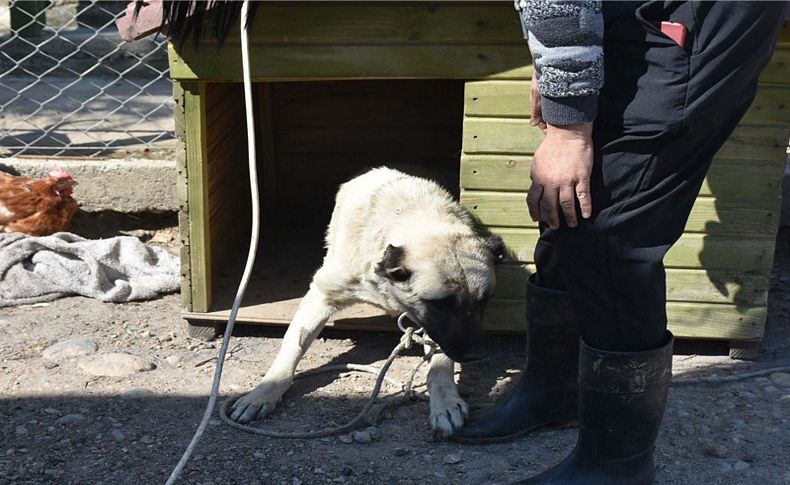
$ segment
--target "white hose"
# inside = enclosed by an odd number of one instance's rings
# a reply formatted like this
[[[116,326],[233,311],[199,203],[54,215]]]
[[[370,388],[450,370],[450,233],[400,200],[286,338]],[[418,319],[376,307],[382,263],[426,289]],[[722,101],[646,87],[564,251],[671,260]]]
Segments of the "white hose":
[[[190,443],[167,481],[165,485],[173,485],[182,472],[212,417],[219,392],[222,371],[230,339],[240,306],[250,278],[255,261],[259,238],[260,214],[256,154],[255,127],[254,122],[247,25],[247,21],[249,6],[249,0],[244,0],[241,9],[240,21],[242,61],[246,117],[252,217],[250,245],[245,267],[232,307],[219,352],[209,399],[204,415]]]

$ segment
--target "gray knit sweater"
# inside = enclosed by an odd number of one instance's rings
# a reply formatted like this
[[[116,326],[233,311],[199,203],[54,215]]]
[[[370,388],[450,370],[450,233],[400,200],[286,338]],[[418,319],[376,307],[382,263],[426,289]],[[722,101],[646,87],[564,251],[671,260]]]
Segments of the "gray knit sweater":
[[[542,102],[542,116],[546,122],[557,125],[579,124],[593,120],[597,113],[597,95],[603,83],[603,51],[602,47],[603,25],[600,0],[569,1],[565,0],[515,0],[515,7],[519,12],[523,29],[531,50]]]

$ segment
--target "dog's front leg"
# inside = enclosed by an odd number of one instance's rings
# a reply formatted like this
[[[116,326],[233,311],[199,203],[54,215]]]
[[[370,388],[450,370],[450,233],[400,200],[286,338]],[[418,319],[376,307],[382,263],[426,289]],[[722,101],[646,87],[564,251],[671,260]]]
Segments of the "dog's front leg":
[[[427,382],[430,401],[430,423],[435,436],[444,438],[450,436],[463,426],[465,420],[468,416],[468,406],[458,393],[454,377],[454,371],[455,363],[443,353],[437,353],[432,356],[429,367]]]
[[[329,303],[324,293],[313,284],[308,292],[303,298],[283,338],[281,349],[259,385],[252,391],[235,402],[233,406],[234,410],[231,415],[231,419],[243,423],[266,416],[273,411],[284,393],[291,385],[298,362],[337,308]]]

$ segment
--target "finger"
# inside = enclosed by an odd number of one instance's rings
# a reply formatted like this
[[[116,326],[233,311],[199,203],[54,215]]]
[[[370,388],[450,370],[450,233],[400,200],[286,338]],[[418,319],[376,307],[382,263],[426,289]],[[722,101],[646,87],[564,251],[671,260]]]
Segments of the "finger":
[[[533,183],[529,190],[526,200],[530,216],[533,221],[538,221],[540,217],[540,201],[542,197],[543,191],[543,187],[539,184]]]
[[[592,210],[589,179],[583,179],[576,183],[575,190],[582,216],[584,219],[591,217]]]
[[[553,187],[544,188],[540,203],[540,212],[542,220],[546,221],[551,229],[555,230],[559,228],[558,193],[558,188]]]
[[[566,185],[561,187],[559,191],[559,205],[563,213],[567,225],[572,228],[577,225],[575,198],[575,192],[573,186]]]
[[[545,121],[541,119],[537,125],[545,135],[547,132],[547,125]]]

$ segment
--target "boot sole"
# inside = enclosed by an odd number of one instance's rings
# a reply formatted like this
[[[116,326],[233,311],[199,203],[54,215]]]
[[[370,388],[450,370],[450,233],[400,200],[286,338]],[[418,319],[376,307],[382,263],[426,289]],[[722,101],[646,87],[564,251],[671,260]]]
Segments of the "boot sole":
[[[542,424],[521,430],[506,436],[490,437],[465,437],[453,435],[447,438],[451,441],[463,444],[491,444],[507,442],[513,440],[531,432],[544,428],[566,429],[579,426],[577,417],[565,420],[561,420]]]

